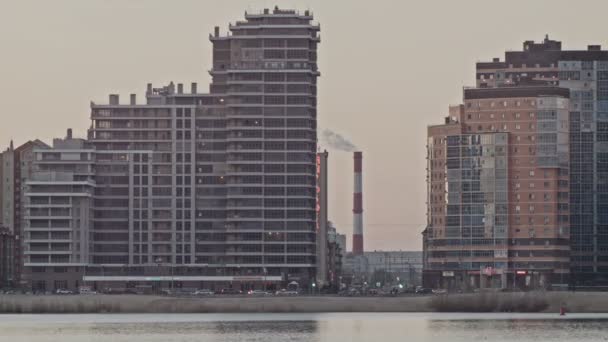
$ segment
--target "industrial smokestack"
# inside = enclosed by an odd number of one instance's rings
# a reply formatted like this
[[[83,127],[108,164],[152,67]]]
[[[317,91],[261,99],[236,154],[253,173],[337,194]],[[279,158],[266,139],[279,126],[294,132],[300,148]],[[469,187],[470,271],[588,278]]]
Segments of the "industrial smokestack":
[[[353,208],[353,246],[352,250],[353,254],[362,254],[364,249],[363,232],[363,218],[362,195],[362,152],[354,152],[354,185]]]

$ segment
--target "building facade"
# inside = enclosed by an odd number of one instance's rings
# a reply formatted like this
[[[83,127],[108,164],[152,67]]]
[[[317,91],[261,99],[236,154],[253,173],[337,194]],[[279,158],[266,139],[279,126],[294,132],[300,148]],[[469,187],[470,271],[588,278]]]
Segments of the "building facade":
[[[16,286],[15,279],[15,263],[14,259],[15,255],[15,242],[13,233],[7,228],[0,226],[0,288],[13,288]]]
[[[570,107],[569,111],[570,131],[570,181],[570,229],[572,283],[580,285],[608,285],[608,168],[607,164],[608,138],[608,51],[604,50],[598,45],[589,45],[586,50],[562,50],[561,42],[546,38],[540,43],[529,41],[524,42],[522,51],[507,51],[503,61],[496,57],[492,62],[477,62],[476,78],[478,87],[500,87],[506,85],[516,86],[527,83],[559,85],[570,90]]]
[[[339,241],[340,237],[336,229],[331,222],[328,222],[326,252],[327,255],[326,260],[326,268],[327,270],[326,275],[327,281],[325,286],[330,288],[331,292],[336,292],[339,290],[342,283],[342,276],[343,258],[346,253]]]
[[[503,86],[505,87],[464,89],[464,105],[452,107],[444,125],[429,127],[427,175],[428,193],[428,225],[425,234],[425,286],[458,289],[494,287],[540,288],[569,281],[569,198],[568,173],[569,167],[568,120],[569,90],[552,86]]]
[[[317,264],[316,283],[321,287],[328,285],[331,281],[330,251],[329,250],[330,247],[329,234],[335,234],[335,227],[332,233],[330,230],[330,223],[328,219],[328,151],[317,153],[316,160],[316,206],[317,220],[316,224],[317,238],[316,252]]]
[[[370,282],[376,272],[380,272],[384,274],[390,274],[395,284],[381,284],[381,286],[388,285],[394,285],[398,282],[409,287],[420,285],[423,267],[422,251],[369,251],[362,254],[354,253],[345,253],[343,258],[342,277],[344,283],[352,285],[361,285],[367,283],[374,288],[376,284],[371,284]]]
[[[38,148],[33,150],[35,171],[26,183],[24,225],[22,245],[24,252],[24,265],[23,280],[33,291],[42,292],[60,289],[74,289],[84,285],[82,277],[86,267],[90,262],[90,254],[93,249],[90,244],[91,238],[93,198],[95,186],[94,177],[95,151],[87,147],[84,139],[73,139],[69,130],[66,139],[55,139],[52,148]]]
[[[36,148],[45,148],[49,146],[38,140],[29,141],[15,148],[12,141],[9,146],[4,152],[0,153],[0,226],[4,226],[12,234],[12,238],[15,241],[13,251],[14,255],[11,258],[14,264],[11,269],[13,273],[13,286],[21,286],[21,276],[23,269],[23,260],[22,241],[24,216],[23,211],[25,184],[31,177],[33,172],[33,150]]]
[[[158,88],[148,85],[145,104],[138,103],[135,95],[122,104],[118,95],[110,95],[108,104],[91,104],[91,123],[85,147],[94,151],[93,200],[90,231],[89,265],[83,275],[84,281],[97,287],[133,287],[152,282],[156,287],[267,288],[294,281],[305,287],[311,285],[317,273],[316,154],[316,100],[318,25],[312,24],[312,14],[274,8],[258,14],[246,13],[245,20],[230,25],[228,34],[221,36],[218,27],[210,37],[213,48],[212,82],[208,93],[200,93],[195,82],[187,93],[182,84],[171,84]]]

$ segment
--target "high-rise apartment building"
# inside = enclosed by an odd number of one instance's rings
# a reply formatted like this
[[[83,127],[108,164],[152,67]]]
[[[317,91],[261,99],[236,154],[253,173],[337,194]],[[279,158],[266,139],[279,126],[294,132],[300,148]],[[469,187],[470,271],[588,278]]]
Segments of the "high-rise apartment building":
[[[586,50],[562,50],[561,42],[547,39],[540,43],[529,41],[524,42],[522,51],[507,51],[503,61],[496,57],[492,62],[477,62],[476,78],[478,87],[502,87],[507,85],[516,86],[531,84],[548,84],[557,85],[570,90],[570,107],[569,111],[570,131],[570,181],[570,231],[572,283],[579,284],[608,285],[608,52],[597,45],[589,45]]]
[[[427,286],[450,288],[509,287],[543,287],[568,281],[569,270],[568,175],[569,158],[568,143],[568,126],[569,90],[552,86],[506,86],[498,88],[476,88],[464,90],[464,104],[451,108],[445,124],[429,127],[427,144],[428,224],[425,234],[425,282]]]
[[[159,287],[265,287],[292,281],[308,286],[314,281],[316,269],[316,103],[318,25],[312,24],[312,14],[274,8],[257,14],[245,13],[245,20],[230,25],[228,34],[221,36],[218,27],[210,37],[213,47],[212,81],[209,93],[199,93],[195,82],[187,93],[181,83],[154,89],[149,83],[144,104],[137,103],[135,95],[131,95],[129,103],[121,103],[118,95],[110,95],[109,104],[91,104],[91,126],[85,148],[94,150],[93,200],[88,258],[90,263],[83,275],[86,283],[104,287],[131,287],[150,282]],[[67,286],[72,287],[76,284],[71,279]]]
[[[15,241],[13,250],[14,254],[11,259],[14,264],[11,269],[13,273],[11,286],[20,286],[23,262],[22,239],[24,216],[23,210],[25,183],[31,176],[33,172],[33,150],[36,148],[45,148],[49,146],[38,140],[29,141],[15,148],[12,140],[9,146],[5,151],[0,153],[0,226],[4,226],[10,233]]]
[[[33,290],[42,292],[59,289],[76,288],[83,284],[82,277],[90,260],[90,253],[94,251],[90,244],[93,201],[95,183],[93,179],[95,167],[95,151],[86,145],[86,140],[73,138],[69,129],[66,139],[55,139],[52,148],[37,148],[33,150],[35,171],[26,183],[25,198],[24,232],[22,244],[24,251],[24,266],[23,279]]]

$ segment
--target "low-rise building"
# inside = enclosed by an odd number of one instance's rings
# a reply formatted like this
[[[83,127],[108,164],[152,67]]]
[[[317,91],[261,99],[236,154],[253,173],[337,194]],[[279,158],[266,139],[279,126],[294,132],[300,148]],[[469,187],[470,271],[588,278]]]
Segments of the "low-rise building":
[[[355,284],[362,284],[366,282],[370,282],[376,273],[381,273],[391,275],[385,279],[391,279],[391,282],[403,284],[409,286],[420,285],[423,264],[421,251],[373,251],[371,252],[365,252],[361,255],[357,255],[352,253],[347,253],[344,258],[343,265],[343,278],[346,283]],[[381,286],[386,285],[381,280]]]
[[[339,290],[341,281],[343,258],[345,251],[338,241],[339,234],[337,233],[336,229],[331,222],[328,222],[327,243],[327,275],[328,285],[334,290]]]

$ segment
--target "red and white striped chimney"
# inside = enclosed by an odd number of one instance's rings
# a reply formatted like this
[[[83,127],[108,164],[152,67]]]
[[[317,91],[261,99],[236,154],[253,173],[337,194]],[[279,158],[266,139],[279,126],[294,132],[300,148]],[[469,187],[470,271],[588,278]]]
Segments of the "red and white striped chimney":
[[[353,208],[353,245],[352,252],[355,254],[362,254],[364,249],[363,238],[363,218],[362,195],[362,152],[354,152],[354,185]]]

